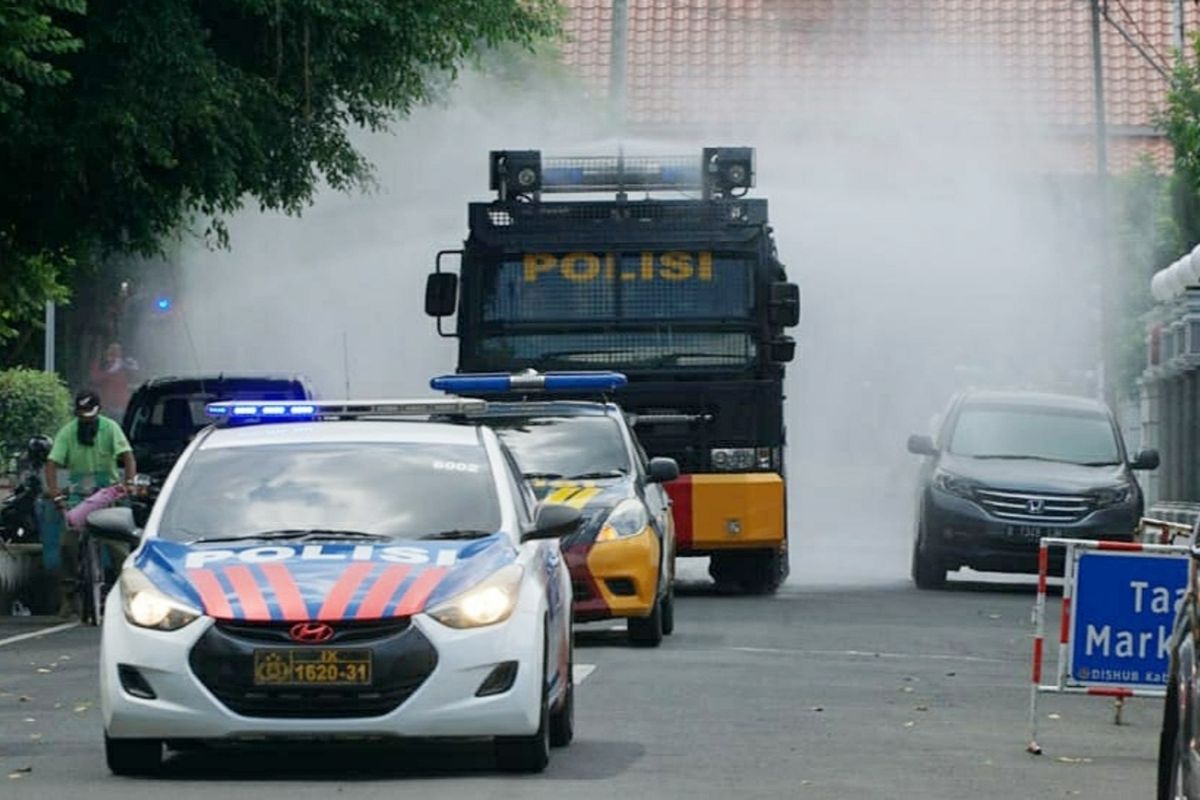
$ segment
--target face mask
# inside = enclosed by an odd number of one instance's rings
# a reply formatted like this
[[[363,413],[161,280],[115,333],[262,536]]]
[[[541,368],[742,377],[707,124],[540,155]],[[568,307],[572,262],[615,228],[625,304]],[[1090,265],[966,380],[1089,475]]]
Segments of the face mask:
[[[77,439],[80,444],[86,446],[91,446],[95,440],[99,425],[98,419],[86,420],[79,419],[77,426]]]

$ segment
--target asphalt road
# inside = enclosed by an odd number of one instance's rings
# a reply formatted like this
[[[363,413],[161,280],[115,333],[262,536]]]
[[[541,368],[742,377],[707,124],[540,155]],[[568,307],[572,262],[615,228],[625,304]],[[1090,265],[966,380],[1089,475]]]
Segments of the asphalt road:
[[[431,798],[781,798],[1080,798],[1124,800],[1152,796],[1159,702],[1135,700],[1125,708],[1123,726],[1114,726],[1110,700],[1050,697],[1041,703],[1043,757],[1025,754],[1031,595],[1028,585],[959,582],[945,592],[918,593],[895,568],[856,583],[817,560],[803,567],[780,595],[770,598],[718,597],[703,580],[690,581],[678,603],[678,631],[658,651],[632,650],[608,625],[583,629],[576,662],[594,667],[579,686],[576,743],[555,753],[550,768],[539,777],[495,774],[485,749],[417,746],[388,750],[329,749],[273,750],[253,749],[174,755],[158,780],[111,777],[104,766],[96,687],[97,631],[81,627],[0,646],[0,798],[174,798],[252,797],[256,800],[396,796]],[[0,620],[0,641],[47,622]]]

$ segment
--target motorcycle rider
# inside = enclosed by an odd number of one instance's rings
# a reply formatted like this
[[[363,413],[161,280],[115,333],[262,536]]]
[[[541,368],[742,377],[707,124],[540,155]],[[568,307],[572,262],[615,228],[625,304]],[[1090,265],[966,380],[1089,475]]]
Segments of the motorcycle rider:
[[[69,503],[73,505],[96,490],[119,482],[122,478],[117,466],[119,460],[123,469],[126,487],[132,486],[136,472],[136,462],[130,445],[118,422],[100,414],[101,404],[98,393],[86,388],[75,395],[75,417],[58,431],[45,465],[45,488],[48,501],[54,505],[42,514],[43,564],[48,573],[57,580],[60,594],[60,616],[73,615],[79,532],[66,526],[62,512]],[[67,470],[72,493],[69,498],[59,495],[58,470]],[[124,554],[118,551],[115,555],[123,558]]]

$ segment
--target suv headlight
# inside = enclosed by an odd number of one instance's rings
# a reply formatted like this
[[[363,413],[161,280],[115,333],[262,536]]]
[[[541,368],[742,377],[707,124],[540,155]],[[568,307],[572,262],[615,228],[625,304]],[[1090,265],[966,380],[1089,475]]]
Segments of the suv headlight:
[[[1125,485],[1102,489],[1094,493],[1095,502],[1098,508],[1104,508],[1125,503],[1129,501],[1133,495],[1133,487],[1126,483]]]
[[[428,609],[426,613],[444,625],[458,629],[481,627],[502,622],[510,616],[518,600],[523,568],[517,564],[509,564],[468,590],[457,595],[433,608]]]
[[[201,612],[169,596],[157,588],[143,572],[133,567],[127,567],[121,572],[120,587],[125,617],[130,623],[139,627],[167,631],[173,631],[185,626],[201,616]]]
[[[934,473],[932,481],[934,486],[944,492],[967,499],[974,499],[975,484],[966,479],[948,472],[939,470]]]
[[[629,498],[618,503],[609,514],[596,538],[597,542],[609,541],[632,537],[644,531],[649,523],[649,517],[644,505],[640,500]]]
[[[715,448],[710,451],[710,462],[714,470],[720,472],[744,472],[758,470],[770,470],[776,467],[776,456],[775,449],[770,447],[739,447],[737,448]]]

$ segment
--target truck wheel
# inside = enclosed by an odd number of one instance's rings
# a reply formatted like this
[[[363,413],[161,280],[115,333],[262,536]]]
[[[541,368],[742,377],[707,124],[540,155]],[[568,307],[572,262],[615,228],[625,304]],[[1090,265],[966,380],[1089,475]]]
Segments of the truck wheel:
[[[779,588],[783,581],[786,574],[785,565],[785,555],[779,550],[768,550],[748,554],[744,563],[743,574],[741,581],[745,590],[752,594],[774,594]]]
[[[111,772],[116,775],[127,776],[149,775],[157,772],[161,765],[163,745],[161,741],[153,739],[112,739],[106,733],[104,738],[106,762]]]
[[[927,590],[941,589],[945,586],[947,569],[940,556],[930,550],[921,547],[920,538],[913,545],[911,568],[911,577],[918,589]]]

